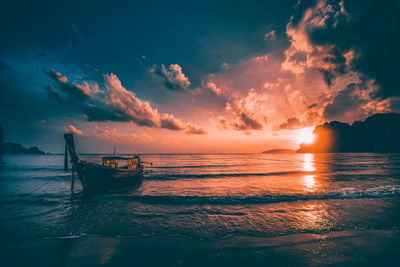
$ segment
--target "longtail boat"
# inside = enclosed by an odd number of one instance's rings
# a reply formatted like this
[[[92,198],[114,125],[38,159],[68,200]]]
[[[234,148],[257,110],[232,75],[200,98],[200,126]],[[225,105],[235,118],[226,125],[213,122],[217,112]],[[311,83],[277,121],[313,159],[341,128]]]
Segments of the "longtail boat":
[[[142,161],[138,155],[130,156],[132,157],[108,156],[102,158],[103,163],[102,165],[86,161],[80,160],[76,152],[74,142],[73,135],[68,133],[63,135],[66,143],[65,154],[65,170],[68,170],[68,151],[70,155],[72,166],[72,172],[71,191],[74,187],[74,173],[76,172],[84,189],[91,187],[95,187],[116,184],[139,181],[143,173],[144,168],[142,163],[147,163]]]

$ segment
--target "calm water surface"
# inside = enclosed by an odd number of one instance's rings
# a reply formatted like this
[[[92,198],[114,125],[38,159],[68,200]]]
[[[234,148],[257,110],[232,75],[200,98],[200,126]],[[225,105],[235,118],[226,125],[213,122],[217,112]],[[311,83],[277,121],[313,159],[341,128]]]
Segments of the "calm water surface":
[[[130,188],[112,189],[105,192],[93,191],[83,192],[80,183],[76,183],[75,192],[71,194],[70,187],[71,172],[63,172],[63,155],[4,156],[0,172],[0,230],[2,242],[13,243],[42,239],[61,238],[78,238],[84,236],[117,237],[179,236],[202,240],[218,240],[239,236],[270,237],[301,233],[325,233],[344,230],[384,230],[397,229],[400,225],[400,154],[297,154],[279,155],[257,154],[219,154],[215,155],[142,155],[143,160],[153,162],[153,166],[148,168],[141,182]],[[102,156],[80,156],[84,160],[97,161]]]

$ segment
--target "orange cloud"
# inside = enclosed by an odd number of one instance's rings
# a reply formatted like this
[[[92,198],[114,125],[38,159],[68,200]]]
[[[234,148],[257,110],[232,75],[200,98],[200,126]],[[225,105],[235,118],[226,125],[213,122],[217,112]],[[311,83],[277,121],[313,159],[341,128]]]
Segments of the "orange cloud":
[[[49,94],[49,97],[52,97],[60,102],[65,102],[60,94],[65,94],[68,102],[81,101],[85,100],[85,99],[93,97],[93,94],[99,93],[99,88],[97,83],[91,83],[91,85],[85,81],[82,85],[75,83],[68,83],[68,77],[62,76],[60,72],[57,72],[53,69],[51,69],[43,72],[48,76],[55,82],[58,92],[52,90],[51,87],[48,87],[47,90]]]
[[[65,132],[70,133],[72,133],[79,136],[85,136],[85,134],[83,132],[72,125],[66,125],[68,126],[64,126],[64,128]]]
[[[186,132],[185,133],[189,135],[204,135],[208,133],[202,128],[197,128],[191,124],[188,124],[186,128]]]
[[[94,132],[94,136],[95,136],[100,139],[111,141],[114,143],[132,144],[141,143],[149,143],[153,142],[154,139],[150,135],[146,133],[142,133],[141,135],[137,135],[136,133],[122,133],[118,132],[116,128],[108,129],[110,128],[101,128],[96,125],[95,124]]]
[[[168,70],[162,63],[161,67],[155,66],[149,70],[153,73],[161,77],[166,88],[172,90],[186,90],[190,87],[191,83],[188,78],[182,71],[182,69],[180,65],[176,64],[171,64],[168,68]]]

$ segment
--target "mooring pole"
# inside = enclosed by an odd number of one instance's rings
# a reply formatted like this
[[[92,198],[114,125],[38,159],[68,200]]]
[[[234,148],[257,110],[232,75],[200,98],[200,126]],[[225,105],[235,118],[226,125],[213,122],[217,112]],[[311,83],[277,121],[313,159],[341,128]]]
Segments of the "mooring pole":
[[[74,177],[75,171],[74,164],[72,164],[72,172],[71,187],[71,191],[74,191]]]
[[[64,170],[67,171],[68,171],[68,152],[67,143],[65,143],[65,151],[64,166]]]

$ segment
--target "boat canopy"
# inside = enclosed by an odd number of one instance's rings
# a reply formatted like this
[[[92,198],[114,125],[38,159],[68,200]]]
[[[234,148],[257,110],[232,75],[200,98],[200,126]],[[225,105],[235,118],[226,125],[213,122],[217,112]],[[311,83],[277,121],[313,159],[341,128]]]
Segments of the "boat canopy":
[[[139,167],[140,165],[140,160],[139,156],[128,157],[112,156],[102,157],[103,161],[103,166],[114,168],[120,168],[135,169]],[[127,162],[127,165],[123,167],[124,166],[119,167],[119,160],[123,160],[123,161]]]
[[[125,160],[134,159],[138,157],[138,156],[123,157],[119,156],[108,156],[101,158],[104,160]]]

